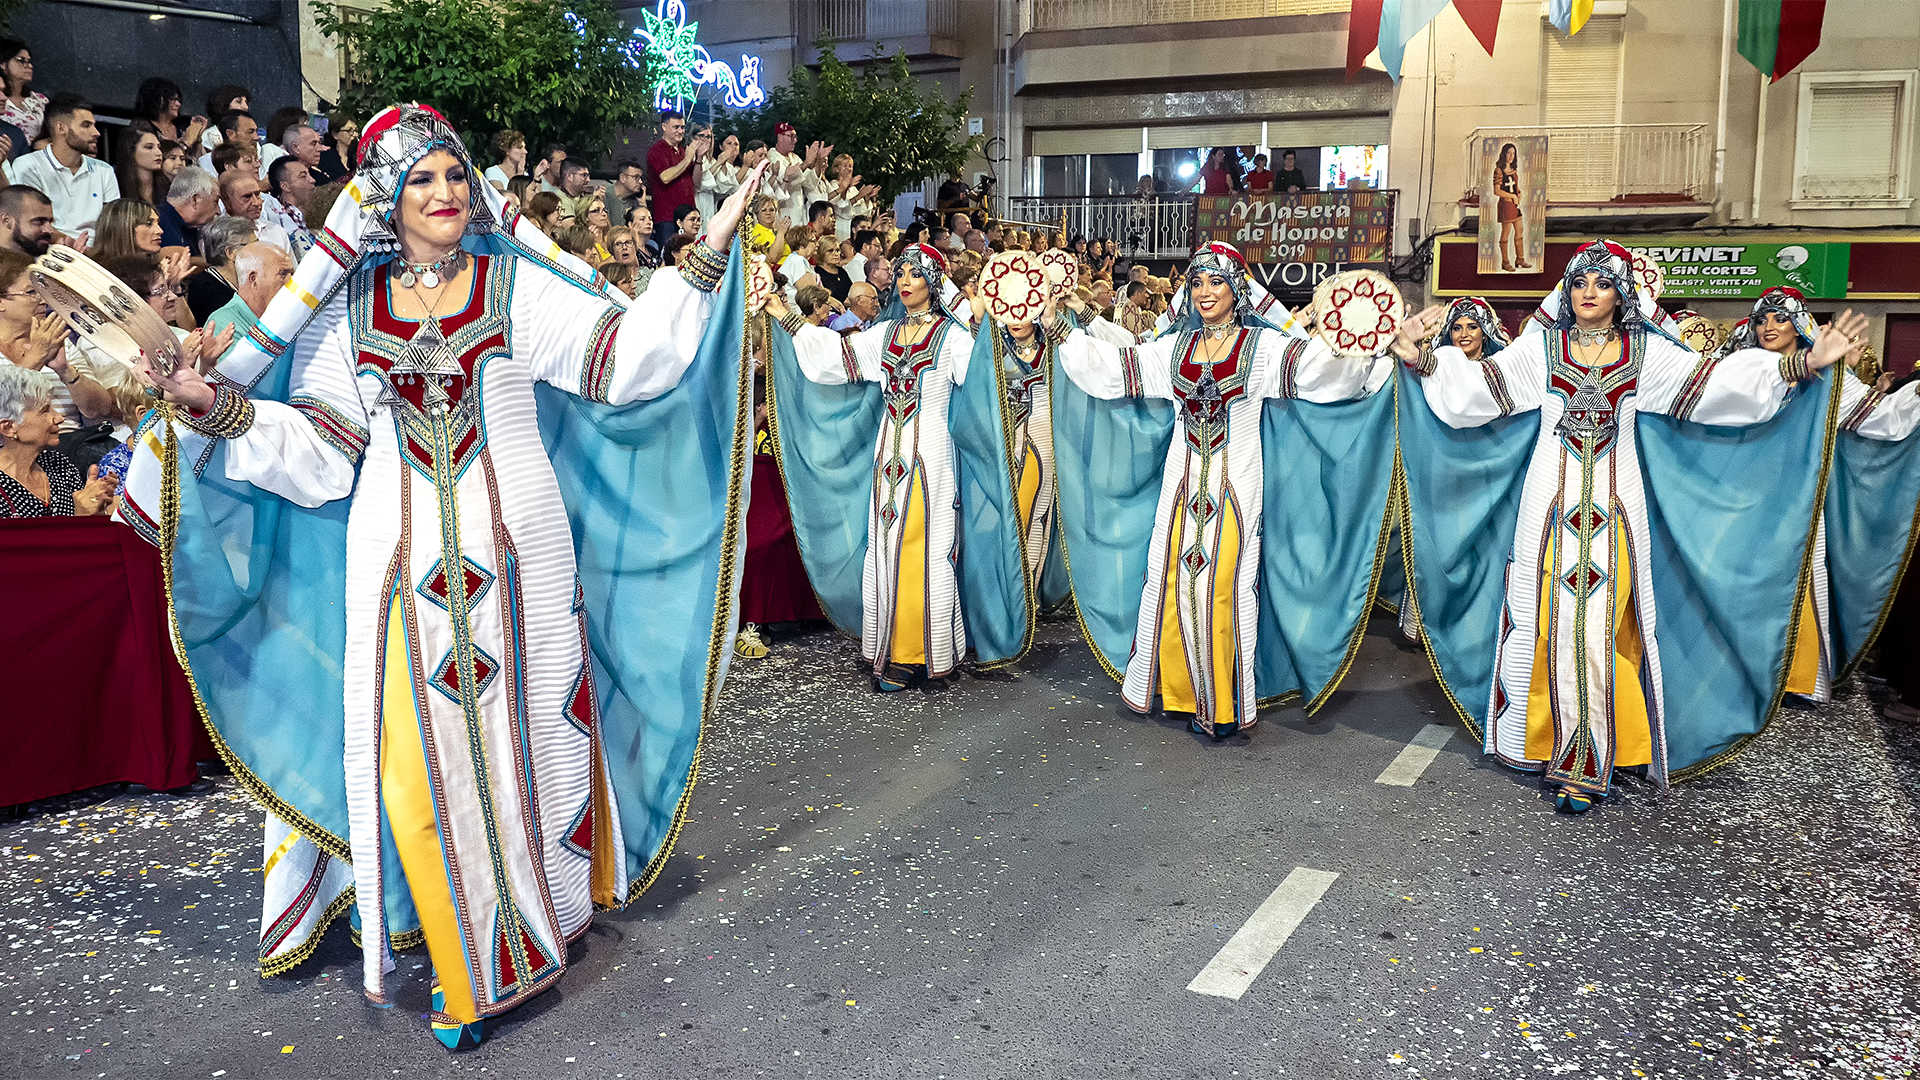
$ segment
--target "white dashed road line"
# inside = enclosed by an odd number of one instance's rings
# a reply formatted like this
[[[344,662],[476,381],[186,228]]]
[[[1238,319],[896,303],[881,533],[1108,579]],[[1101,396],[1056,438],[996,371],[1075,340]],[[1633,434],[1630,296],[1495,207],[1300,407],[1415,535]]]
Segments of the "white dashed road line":
[[[1340,874],[1306,867],[1295,868],[1187,987],[1196,993],[1238,1000],[1334,882]]]
[[[1455,729],[1449,725],[1429,725],[1422,729],[1376,779],[1376,783],[1392,786],[1411,787],[1420,777],[1453,735]]]

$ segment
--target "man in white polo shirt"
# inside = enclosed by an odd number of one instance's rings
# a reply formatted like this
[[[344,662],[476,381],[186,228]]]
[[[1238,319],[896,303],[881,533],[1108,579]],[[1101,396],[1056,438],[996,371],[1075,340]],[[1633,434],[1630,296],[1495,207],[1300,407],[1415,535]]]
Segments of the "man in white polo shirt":
[[[50,138],[48,146],[18,159],[12,166],[13,181],[38,189],[47,196],[53,207],[55,229],[76,236],[85,230],[90,241],[91,228],[105,204],[121,197],[114,169],[93,155],[98,147],[99,133],[91,106],[76,97],[62,94],[50,103],[44,116]]]

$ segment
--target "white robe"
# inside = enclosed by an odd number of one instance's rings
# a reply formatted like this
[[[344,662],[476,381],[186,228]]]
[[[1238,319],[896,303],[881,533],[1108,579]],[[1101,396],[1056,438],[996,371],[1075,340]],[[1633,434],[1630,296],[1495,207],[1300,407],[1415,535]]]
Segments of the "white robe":
[[[264,930],[284,918],[301,922],[283,950],[325,924],[288,907],[303,889],[357,887],[366,992],[382,999],[389,958],[383,892],[408,883],[383,881],[381,731],[389,628],[404,632],[412,700],[435,780],[438,820],[479,1016],[503,1012],[549,984],[566,965],[566,943],[586,929],[593,907],[590,891],[591,844],[578,843],[604,764],[592,716],[582,717],[579,690],[593,675],[566,511],[537,427],[534,381],[615,405],[656,397],[675,386],[696,354],[713,302],[668,269],[627,309],[527,259],[477,258],[470,320],[448,313],[439,321],[472,377],[444,415],[393,400],[386,366],[408,342],[374,326],[377,270],[361,272],[339,291],[281,361],[291,365],[291,403],[257,401],[252,427],[227,443],[226,474],[310,508],[348,498],[346,555],[345,762],[352,872],[287,848],[281,876],[270,872]],[[623,898],[628,886],[614,789],[602,782],[616,868],[614,890]],[[269,822],[268,845],[287,834]],[[464,574],[443,574],[456,555]],[[506,927],[525,931],[524,946]]]
[[[1556,648],[1545,660],[1549,687],[1558,702],[1556,760],[1582,739],[1580,755],[1596,763],[1590,790],[1605,791],[1616,751],[1613,717],[1615,628],[1611,614],[1619,555],[1627,556],[1631,570],[1631,598],[1643,651],[1642,670],[1651,739],[1650,774],[1662,785],[1666,778],[1662,668],[1651,574],[1647,507],[1638,452],[1636,413],[1656,412],[1699,423],[1730,426],[1762,423],[1779,412],[1791,388],[1780,371],[1780,356],[1759,349],[1741,350],[1716,363],[1655,333],[1632,334],[1644,343],[1639,367],[1600,384],[1613,410],[1582,410],[1571,422],[1613,426],[1590,467],[1558,430],[1568,413],[1570,361],[1555,372],[1549,356],[1560,351],[1559,331],[1527,333],[1502,350],[1476,362],[1451,344],[1432,349],[1436,368],[1425,380],[1425,399],[1439,420],[1460,430],[1519,412],[1538,411],[1539,429],[1523,487],[1496,655],[1484,750],[1515,767],[1541,771],[1551,762],[1526,755],[1529,699],[1544,580],[1567,592],[1549,629]],[[1606,600],[1605,617],[1585,618],[1590,598]],[[1557,564],[1543,577],[1542,560],[1552,539]],[[1615,551],[1616,526],[1625,521],[1627,551]],[[1585,521],[1588,567],[1576,564]]]
[[[918,346],[908,350],[893,343],[898,322],[889,320],[846,336],[821,327],[806,325],[792,339],[801,370],[810,381],[828,385],[878,381],[887,404],[874,444],[873,496],[868,507],[868,545],[863,567],[861,650],[876,675],[885,675],[891,662],[896,609],[899,603],[900,559],[910,495],[918,482],[924,509],[924,662],[929,677],[943,677],[958,667],[967,649],[956,575],[959,538],[958,492],[948,411],[953,390],[966,381],[974,341],[963,323],[944,319]]]
[[[1175,601],[1195,698],[1197,723],[1212,731],[1216,717],[1229,716],[1244,728],[1256,722],[1254,663],[1258,606],[1255,590],[1260,565],[1264,479],[1261,421],[1266,399],[1284,397],[1331,403],[1365,396],[1375,364],[1371,359],[1339,359],[1321,340],[1287,335],[1273,330],[1242,331],[1236,362],[1216,365],[1230,374],[1215,375],[1224,401],[1213,419],[1185,404],[1196,391],[1195,334],[1183,332],[1130,347],[1106,341],[1106,331],[1073,330],[1057,348],[1059,367],[1088,395],[1104,399],[1142,396],[1181,404],[1178,427],[1165,462],[1133,648],[1123,679],[1123,701],[1137,712],[1149,712],[1160,689],[1158,674],[1163,602]],[[1215,686],[1213,647],[1214,577],[1212,565],[1230,509],[1239,528],[1234,599],[1236,653],[1233,686]],[[1167,551],[1176,504],[1185,507],[1181,558],[1170,585]]]

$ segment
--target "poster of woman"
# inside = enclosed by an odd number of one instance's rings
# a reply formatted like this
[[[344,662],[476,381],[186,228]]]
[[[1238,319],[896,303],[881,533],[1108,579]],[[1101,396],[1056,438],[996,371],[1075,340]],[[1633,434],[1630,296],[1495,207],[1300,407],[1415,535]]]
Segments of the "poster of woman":
[[[1545,218],[1548,166],[1547,135],[1493,135],[1479,140],[1480,209],[1478,243],[1478,273],[1538,274],[1543,259],[1545,242]]]

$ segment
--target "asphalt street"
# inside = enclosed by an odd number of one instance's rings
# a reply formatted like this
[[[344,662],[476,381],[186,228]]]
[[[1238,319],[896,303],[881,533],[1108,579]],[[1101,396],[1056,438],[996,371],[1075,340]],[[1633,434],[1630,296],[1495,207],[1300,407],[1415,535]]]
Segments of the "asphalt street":
[[[1535,781],[1488,762],[1451,714],[1424,661],[1377,624],[1340,696],[1316,718],[1279,708],[1248,734],[1217,743],[1125,710],[1069,622],[1047,624],[1030,663],[1009,676],[962,677],[938,693],[871,694],[848,642],[826,633],[776,643],[768,659],[738,665],[706,744],[691,817],[663,876],[633,907],[597,918],[559,988],[497,1023],[480,1049],[451,1055],[427,1035],[425,953],[402,954],[398,1009],[374,1010],[359,996],[358,956],[343,927],[292,977],[261,981],[252,966],[259,914],[260,816],[227,780],[216,795],[185,799],[97,791],[36,807],[30,818],[0,826],[0,1075],[131,1077],[945,1077],[1906,1077],[1920,1054],[1920,732],[1877,719],[1874,686],[1852,686],[1831,707],[1787,710],[1744,756],[1662,795],[1639,785],[1581,820],[1557,816]]]

